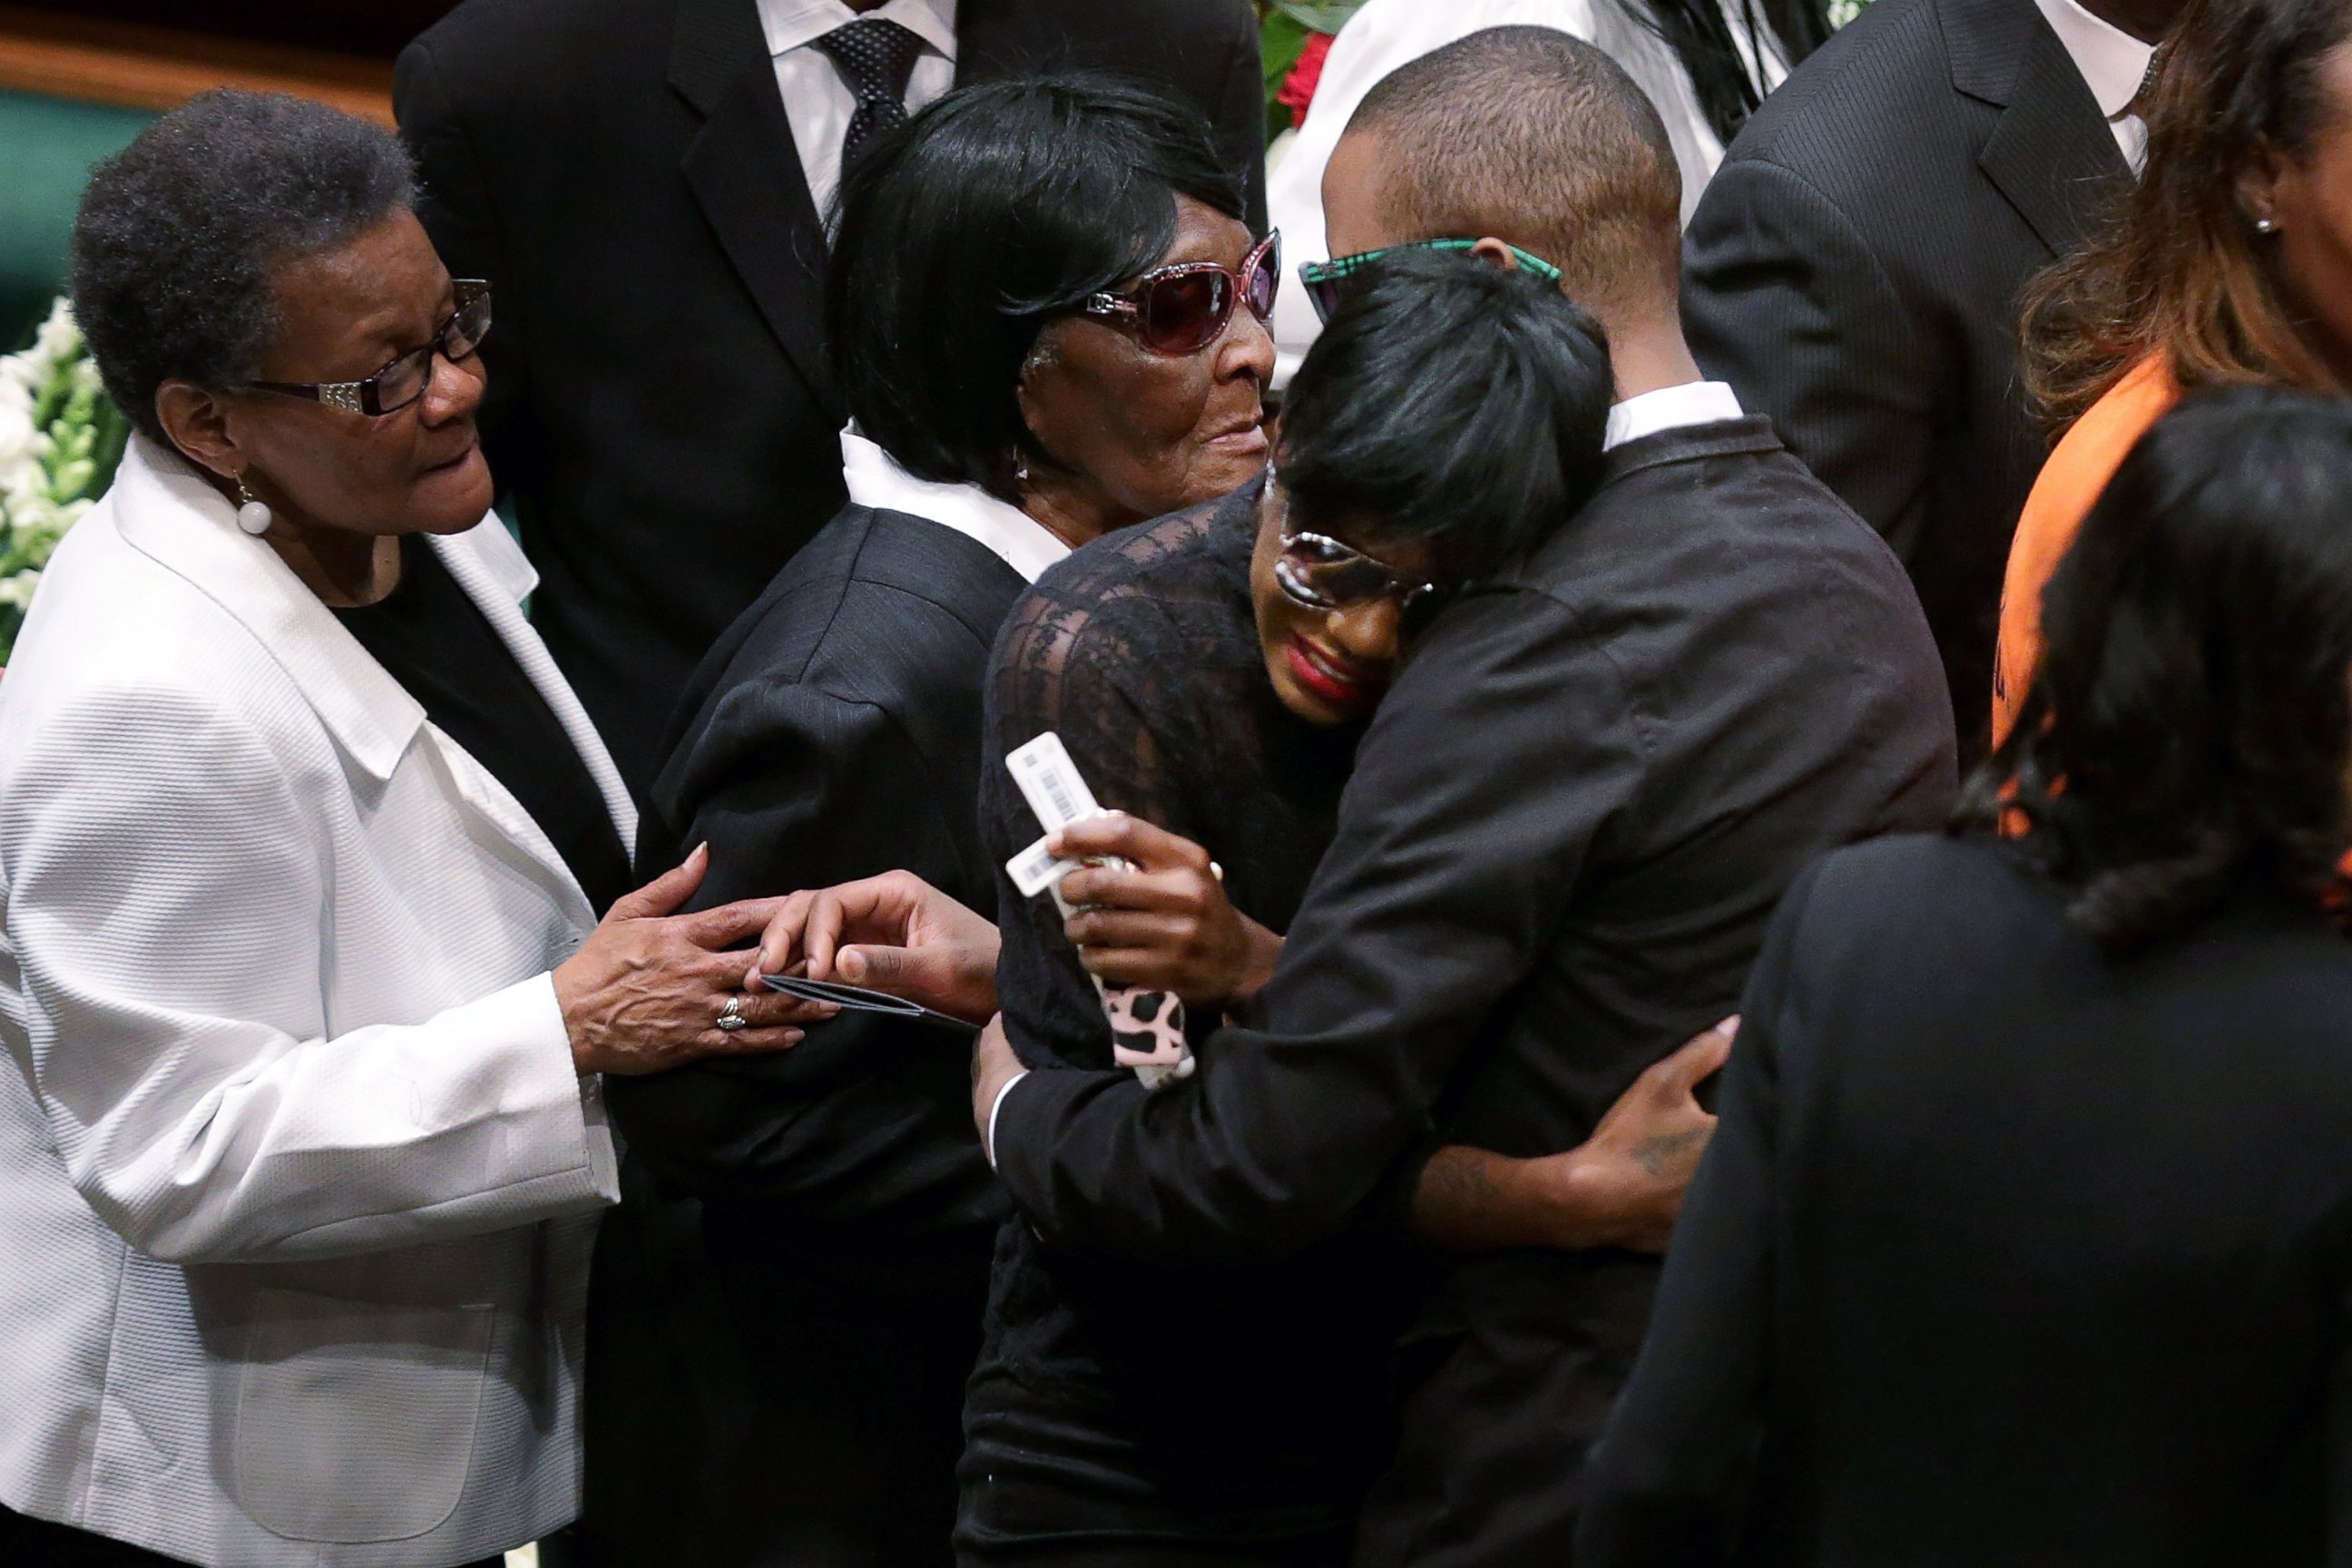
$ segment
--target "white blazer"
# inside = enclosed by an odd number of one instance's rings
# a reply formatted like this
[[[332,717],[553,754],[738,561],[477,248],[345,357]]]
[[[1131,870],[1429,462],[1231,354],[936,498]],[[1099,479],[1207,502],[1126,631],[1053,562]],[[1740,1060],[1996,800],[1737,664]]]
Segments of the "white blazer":
[[[0,689],[0,1501],[13,1509],[220,1568],[432,1568],[495,1555],[573,1517],[581,1467],[576,1426],[586,1274],[597,1208],[616,1197],[613,1147],[593,1083],[576,1077],[549,972],[581,943],[595,916],[552,846],[503,787],[447,737],[183,459],[137,439],[109,494],[57,550]],[[635,816],[604,747],[519,609],[535,578],[496,521],[435,543],[578,744],[627,844]]]

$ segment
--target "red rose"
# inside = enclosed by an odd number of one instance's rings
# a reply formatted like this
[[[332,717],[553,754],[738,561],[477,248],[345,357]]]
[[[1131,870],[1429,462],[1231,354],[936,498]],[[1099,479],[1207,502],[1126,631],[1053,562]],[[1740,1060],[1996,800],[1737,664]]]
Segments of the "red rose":
[[[1318,87],[1326,59],[1333,41],[1332,35],[1313,33],[1308,36],[1299,57],[1288,73],[1276,95],[1276,102],[1291,110],[1293,128],[1303,125]]]

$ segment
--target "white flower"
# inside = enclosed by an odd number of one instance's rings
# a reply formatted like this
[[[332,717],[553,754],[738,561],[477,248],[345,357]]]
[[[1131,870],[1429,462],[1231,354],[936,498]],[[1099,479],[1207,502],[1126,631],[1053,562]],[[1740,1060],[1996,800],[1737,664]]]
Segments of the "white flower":
[[[8,499],[5,510],[15,542],[21,546],[26,541],[50,535],[58,531],[59,508],[44,493],[33,494],[12,494]]]
[[[82,336],[73,319],[68,302],[62,297],[56,301],[51,313],[36,336],[33,351],[53,365],[65,363],[79,353],[83,343]]]
[[[0,384],[10,388],[29,405],[32,396],[47,383],[49,369],[35,351],[29,350],[0,358]]]
[[[28,569],[0,579],[0,605],[25,610],[28,609],[41,575],[40,571]]]
[[[13,517],[20,508],[33,502],[46,500],[49,494],[47,471],[40,460],[41,449],[38,442],[47,438],[40,437],[32,452],[11,461],[0,468],[0,508]]]
[[[16,405],[5,397],[0,397],[0,472],[11,468],[17,463],[36,457],[36,444],[40,433],[34,425],[28,408]]]

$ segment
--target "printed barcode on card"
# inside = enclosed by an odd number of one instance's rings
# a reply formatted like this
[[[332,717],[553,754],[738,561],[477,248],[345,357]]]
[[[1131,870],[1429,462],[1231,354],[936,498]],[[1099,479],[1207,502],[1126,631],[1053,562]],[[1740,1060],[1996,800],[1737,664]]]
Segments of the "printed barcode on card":
[[[1057,735],[1050,731],[1034,739],[1007,755],[1006,764],[1040,824],[1048,833],[1099,813],[1099,808]]]

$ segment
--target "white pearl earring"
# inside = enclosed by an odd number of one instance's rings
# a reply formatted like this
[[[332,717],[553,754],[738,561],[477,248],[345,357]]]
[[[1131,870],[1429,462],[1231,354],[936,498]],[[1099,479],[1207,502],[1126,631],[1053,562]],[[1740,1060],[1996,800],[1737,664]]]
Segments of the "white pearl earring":
[[[2277,226],[2274,219],[2266,216],[2256,219],[2254,226],[2258,233],[2266,235],[2275,232]]]
[[[254,495],[243,475],[239,474],[236,479],[240,503],[236,512],[236,523],[245,533],[257,538],[265,535],[270,528],[274,520],[270,509]]]

